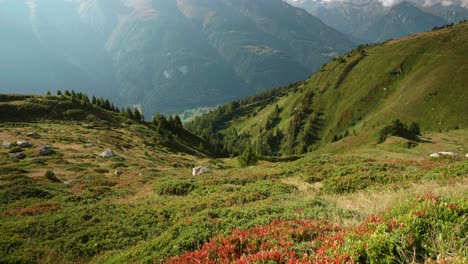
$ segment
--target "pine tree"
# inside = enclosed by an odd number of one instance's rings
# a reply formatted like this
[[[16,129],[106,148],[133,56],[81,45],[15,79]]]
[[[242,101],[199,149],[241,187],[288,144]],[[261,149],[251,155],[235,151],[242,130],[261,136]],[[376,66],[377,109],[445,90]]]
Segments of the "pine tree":
[[[177,128],[183,128],[183,125],[179,115],[175,115],[174,120],[174,126]]]
[[[46,95],[49,96],[51,95],[51,92],[49,91],[47,91]]]
[[[134,120],[141,121],[142,121],[142,115],[140,111],[139,112],[138,108],[135,108],[133,114]]]
[[[101,106],[105,109],[110,111],[111,110],[111,106],[110,103],[108,99],[107,98],[104,102],[103,106]]]
[[[258,163],[258,158],[255,153],[251,145],[248,145],[244,150],[242,154],[239,156],[238,161],[241,167],[245,167],[255,165]]]
[[[92,103],[93,105],[97,105],[97,100],[95,96],[93,96],[92,99]]]
[[[57,95],[59,96],[63,95],[62,94],[61,90],[57,90]]]
[[[66,89],[64,95],[67,96],[71,96],[70,92],[67,90]]]
[[[125,113],[127,117],[127,118],[132,119],[134,119],[134,116],[132,111],[130,107],[127,107]]]
[[[409,131],[410,131],[416,135],[421,135],[421,132],[419,124],[415,122],[412,122],[409,127]]]

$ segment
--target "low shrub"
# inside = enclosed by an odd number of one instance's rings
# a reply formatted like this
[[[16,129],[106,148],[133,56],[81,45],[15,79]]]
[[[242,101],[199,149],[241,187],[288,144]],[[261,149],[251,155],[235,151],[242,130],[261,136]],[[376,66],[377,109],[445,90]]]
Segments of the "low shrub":
[[[160,195],[171,195],[182,196],[187,195],[198,187],[198,186],[194,181],[182,180],[180,181],[175,180],[167,182],[166,182],[160,185],[156,190],[156,192]]]
[[[44,175],[46,178],[53,182],[61,182],[56,176],[54,172],[51,170],[47,170]]]

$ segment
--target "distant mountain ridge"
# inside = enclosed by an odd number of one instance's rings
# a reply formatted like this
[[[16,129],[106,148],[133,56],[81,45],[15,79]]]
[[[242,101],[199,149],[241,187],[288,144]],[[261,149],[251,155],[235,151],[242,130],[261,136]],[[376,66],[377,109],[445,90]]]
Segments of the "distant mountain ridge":
[[[291,4],[305,9],[322,20],[328,25],[352,37],[359,42],[363,43],[370,42],[377,42],[393,38],[397,38],[412,34],[430,30],[434,27],[444,24],[455,23],[468,19],[468,9],[460,5],[447,5],[448,2],[440,3],[428,1],[411,0],[409,1],[388,1],[366,0],[344,1],[289,0],[286,0]]]
[[[0,45],[0,57],[9,71],[0,72],[0,92],[41,92],[58,89],[73,89],[108,97],[123,105],[141,105],[149,115],[157,111],[173,113],[196,107],[213,106],[269,88],[306,78],[332,57],[342,54],[354,45],[345,35],[327,26],[318,19],[304,11],[282,1],[226,0],[215,1],[193,0],[161,1],[144,0],[140,1],[133,0],[27,1],[5,0],[0,2],[0,21],[7,20],[7,24],[0,25],[0,35],[6,36]],[[21,41],[21,32],[30,37],[29,41]],[[10,30],[12,24],[21,25],[21,30]]]

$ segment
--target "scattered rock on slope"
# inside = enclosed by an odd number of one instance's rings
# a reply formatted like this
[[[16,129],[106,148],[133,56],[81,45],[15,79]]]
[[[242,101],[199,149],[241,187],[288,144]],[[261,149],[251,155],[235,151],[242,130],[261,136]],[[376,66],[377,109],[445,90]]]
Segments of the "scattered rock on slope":
[[[458,155],[457,153],[451,152],[435,152],[437,153],[433,153],[429,156],[432,158],[449,157],[454,157]]]
[[[26,134],[28,135],[26,136],[31,137],[37,137],[40,135],[36,132],[34,131]]]
[[[52,152],[52,147],[48,145],[44,145],[39,147],[39,155],[50,155]]]
[[[100,154],[101,157],[106,158],[110,158],[116,156],[114,152],[110,149],[108,149],[106,150]]]
[[[4,148],[12,148],[13,147],[13,143],[12,143],[8,141],[4,141],[2,145]]]
[[[17,143],[16,143],[18,147],[22,148],[26,148],[31,146],[31,145],[28,141],[20,140],[22,141],[17,141]]]
[[[22,159],[26,158],[26,156],[23,152],[20,152],[16,153],[12,153],[8,155],[12,158],[18,159]]]
[[[194,167],[192,171],[192,175],[195,176],[199,176],[206,173],[210,171],[210,169],[206,167],[200,166],[196,166],[198,167]]]

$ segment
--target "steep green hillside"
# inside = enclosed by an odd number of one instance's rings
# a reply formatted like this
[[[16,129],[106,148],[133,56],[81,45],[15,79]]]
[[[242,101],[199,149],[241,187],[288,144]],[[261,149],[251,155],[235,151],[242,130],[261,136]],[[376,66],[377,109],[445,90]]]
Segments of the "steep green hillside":
[[[374,143],[385,140],[385,133],[398,134],[417,144],[422,140],[417,138],[418,131],[411,136],[410,126],[414,121],[413,129],[419,126],[423,133],[428,132],[468,128],[468,106],[466,102],[468,77],[468,47],[467,43],[468,23],[463,23],[456,26],[405,38],[373,46],[363,46],[323,66],[319,72],[306,81],[271,91],[224,106],[197,119],[188,126],[194,132],[214,141],[219,140],[224,143],[226,152],[236,155],[249,143],[255,145],[258,153],[262,155],[290,154],[301,153],[313,150],[348,136],[356,137],[356,144]],[[398,119],[406,124],[407,131],[402,124],[400,133],[389,132],[393,121]]]

